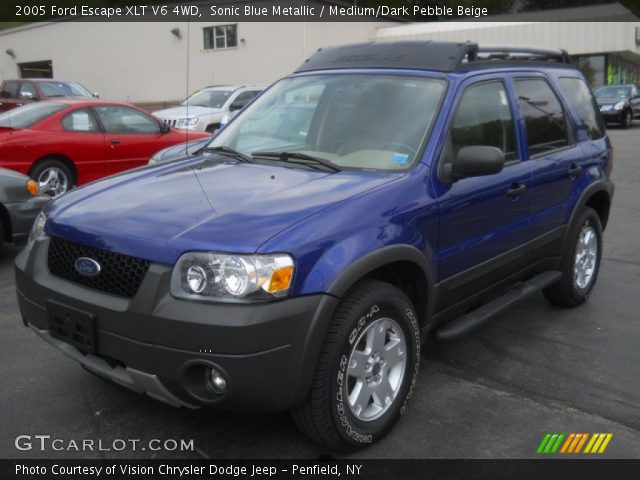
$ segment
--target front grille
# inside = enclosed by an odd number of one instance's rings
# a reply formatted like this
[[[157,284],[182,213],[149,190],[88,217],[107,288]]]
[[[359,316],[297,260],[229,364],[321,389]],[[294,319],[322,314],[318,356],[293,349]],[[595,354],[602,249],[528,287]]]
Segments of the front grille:
[[[81,245],[55,237],[51,237],[48,253],[48,268],[52,274],[64,279],[93,289],[128,298],[135,296],[149,268],[149,261],[138,258]],[[102,268],[96,276],[91,277],[80,274],[75,267],[75,261],[81,257],[88,257],[98,262]]]
[[[163,120],[165,124],[166,124],[171,127],[175,127],[177,122],[178,121],[174,119],[170,120],[167,119]]]
[[[601,112],[610,111],[613,107],[610,105],[603,105],[605,106],[601,106],[600,110]]]

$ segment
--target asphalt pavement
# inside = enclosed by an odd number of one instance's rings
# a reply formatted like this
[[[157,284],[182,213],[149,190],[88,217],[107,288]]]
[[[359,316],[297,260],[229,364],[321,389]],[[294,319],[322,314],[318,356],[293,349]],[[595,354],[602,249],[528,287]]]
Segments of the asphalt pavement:
[[[537,458],[536,450],[545,433],[613,433],[612,439],[601,458],[640,458],[640,125],[629,130],[609,129],[615,149],[614,176],[616,191],[611,216],[604,238],[604,256],[597,285],[589,301],[581,307],[567,310],[550,306],[540,295],[502,314],[476,333],[456,343],[442,344],[429,341],[425,349],[416,392],[406,415],[383,441],[348,458]],[[20,249],[5,245],[0,248],[0,458],[314,458],[329,453],[300,434],[288,414],[243,414],[173,408],[115,386],[92,375],[39,338],[21,322],[15,298],[12,262]],[[170,441],[167,449],[151,450],[149,440],[177,440],[193,441],[193,450],[181,451]],[[40,450],[34,435],[50,435],[63,450]],[[30,435],[33,448],[21,451],[15,447],[16,436]],[[85,439],[94,440],[94,450],[76,451],[72,445]],[[123,448],[121,441],[140,440],[137,449]]]

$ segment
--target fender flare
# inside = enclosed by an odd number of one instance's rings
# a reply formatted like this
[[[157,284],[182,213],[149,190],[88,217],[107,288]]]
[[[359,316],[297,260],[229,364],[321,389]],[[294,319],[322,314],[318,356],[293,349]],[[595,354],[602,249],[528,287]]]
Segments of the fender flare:
[[[575,220],[592,196],[600,192],[605,192],[609,197],[610,202],[612,201],[615,189],[615,186],[611,180],[605,179],[595,181],[583,191],[575,204],[568,221],[563,241],[562,253],[565,251],[569,233]],[[603,225],[603,231],[605,226]]]
[[[432,315],[435,275],[425,255],[416,248],[408,245],[391,245],[377,250],[358,259],[348,266],[330,286],[325,293],[316,311],[307,334],[303,348],[305,353],[297,374],[297,388],[292,402],[293,406],[301,404],[305,399],[311,386],[323,342],[331,319],[343,296],[348,292],[351,287],[368,274],[383,266],[400,261],[410,262],[418,266],[425,276],[427,285],[427,312],[424,330],[429,325]]]

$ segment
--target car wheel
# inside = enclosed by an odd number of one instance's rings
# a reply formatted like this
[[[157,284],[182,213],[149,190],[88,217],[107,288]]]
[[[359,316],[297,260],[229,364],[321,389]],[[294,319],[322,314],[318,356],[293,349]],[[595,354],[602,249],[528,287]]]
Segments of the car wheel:
[[[383,437],[401,417],[413,392],[420,361],[420,331],[414,307],[402,291],[384,282],[368,280],[359,284],[348,293],[337,308],[325,337],[309,396],[303,405],[293,411],[293,418],[300,429],[312,439],[336,451],[351,451],[368,446]]]
[[[622,115],[621,124],[622,128],[626,129],[631,127],[632,121],[632,114],[630,110],[626,110]]]
[[[602,251],[602,228],[600,219],[595,210],[586,207],[570,230],[568,248],[564,253],[561,263],[562,276],[560,280],[543,291],[545,298],[554,305],[565,307],[574,307],[583,303],[588,297],[597,279]]]
[[[2,219],[0,217],[0,248],[1,248],[3,244],[5,239],[5,235],[4,230]]]
[[[38,184],[41,193],[47,194],[52,197],[56,197],[62,195],[72,187],[74,182],[72,174],[70,170],[65,163],[57,159],[45,159],[39,161],[31,171],[30,175]]]

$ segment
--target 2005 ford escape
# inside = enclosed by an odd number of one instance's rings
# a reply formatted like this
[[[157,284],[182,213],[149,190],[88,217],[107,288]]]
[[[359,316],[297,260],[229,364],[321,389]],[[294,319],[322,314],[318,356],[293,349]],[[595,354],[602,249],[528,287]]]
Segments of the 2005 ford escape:
[[[588,86],[562,50],[483,49],[474,44],[418,42],[355,45],[319,50],[293,74],[276,83],[229,124],[199,155],[114,176],[71,192],[51,203],[35,223],[27,249],[16,258],[17,297],[25,324],[90,371],[175,406],[270,411],[292,409],[295,421],[311,438],[339,451],[362,447],[383,437],[405,411],[415,385],[422,344],[429,331],[442,340],[457,338],[513,304],[541,290],[552,304],[576,307],[588,297],[596,281],[613,189],[611,181],[612,149]]]

